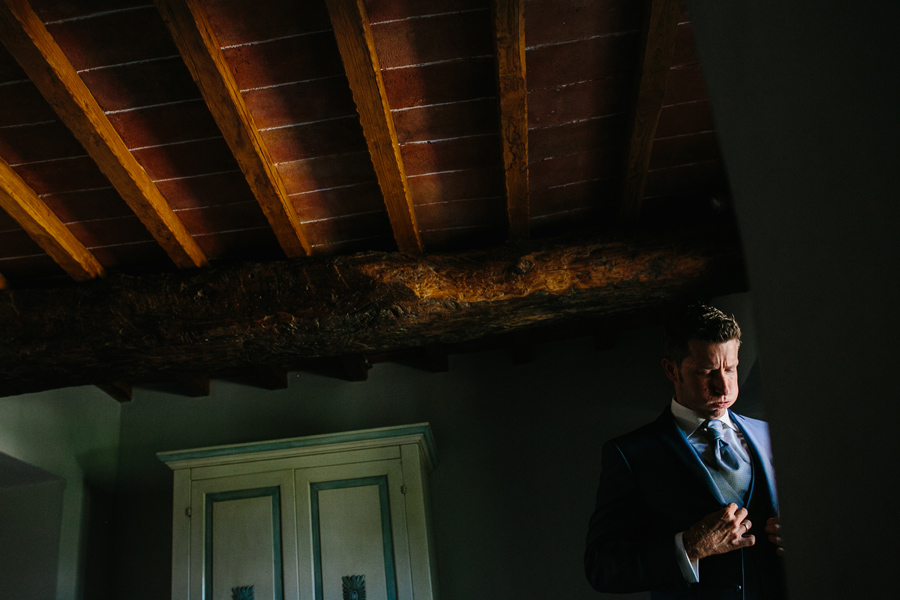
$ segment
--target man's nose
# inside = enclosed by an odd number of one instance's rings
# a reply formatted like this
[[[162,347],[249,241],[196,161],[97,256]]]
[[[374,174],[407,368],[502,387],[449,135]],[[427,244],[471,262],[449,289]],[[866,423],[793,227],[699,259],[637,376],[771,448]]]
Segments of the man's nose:
[[[730,392],[731,382],[724,372],[720,370],[713,372],[711,382],[712,391],[717,395],[726,395]]]

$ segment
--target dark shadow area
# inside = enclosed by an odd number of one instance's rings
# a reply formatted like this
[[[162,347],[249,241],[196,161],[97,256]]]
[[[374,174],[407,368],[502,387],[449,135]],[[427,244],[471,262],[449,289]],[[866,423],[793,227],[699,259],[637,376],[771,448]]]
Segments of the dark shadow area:
[[[0,541],[0,584],[3,598],[55,598],[56,592],[60,535],[65,481],[50,473],[4,454],[0,454]]]
[[[83,583],[84,598],[92,600],[109,600],[113,598],[111,583],[115,566],[115,554],[113,550],[116,499],[116,495],[86,481],[85,485],[86,505],[84,520],[84,560]]]

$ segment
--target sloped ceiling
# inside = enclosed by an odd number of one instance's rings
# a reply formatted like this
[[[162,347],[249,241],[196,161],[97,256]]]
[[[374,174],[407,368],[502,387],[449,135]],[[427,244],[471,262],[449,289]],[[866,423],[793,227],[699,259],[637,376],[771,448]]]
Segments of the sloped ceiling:
[[[361,380],[370,361],[414,353],[431,369],[446,368],[446,353],[513,339],[517,348],[554,336],[603,332],[652,321],[670,304],[687,296],[737,291],[745,286],[727,182],[688,17],[680,1],[507,0],[156,0],[3,0],[0,5],[0,280],[4,291],[0,313],[0,395],[69,385],[96,384],[126,400],[133,384],[177,379],[188,393],[203,394],[210,373],[249,369],[268,386],[280,386],[285,369],[339,367],[345,377]]]

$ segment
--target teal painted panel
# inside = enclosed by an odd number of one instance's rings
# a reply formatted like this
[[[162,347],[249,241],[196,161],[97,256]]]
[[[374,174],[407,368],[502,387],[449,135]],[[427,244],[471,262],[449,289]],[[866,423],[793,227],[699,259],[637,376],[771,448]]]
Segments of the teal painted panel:
[[[281,534],[280,486],[228,491],[206,494],[205,521],[204,525],[205,551],[204,572],[205,584],[204,597],[210,600],[213,596],[213,522],[215,503],[254,498],[271,497],[272,501],[272,523],[274,570],[274,600],[283,600],[283,570]]]
[[[313,546],[315,600],[324,600],[321,549],[318,493],[325,490],[342,489],[355,487],[378,486],[385,571],[385,577],[387,600],[397,600],[396,577],[391,530],[390,505],[387,475],[312,483],[310,487],[311,493],[311,514]]]

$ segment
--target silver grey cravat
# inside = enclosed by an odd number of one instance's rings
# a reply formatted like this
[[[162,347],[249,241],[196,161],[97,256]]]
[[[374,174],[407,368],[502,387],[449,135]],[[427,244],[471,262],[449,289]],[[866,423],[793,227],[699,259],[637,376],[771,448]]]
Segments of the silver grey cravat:
[[[713,476],[725,497],[740,504],[742,503],[743,497],[749,487],[752,471],[750,464],[739,455],[724,439],[724,425],[720,420],[712,419],[704,422],[701,426],[701,430],[710,442],[710,446],[704,458],[708,465],[715,470]],[[721,481],[725,482],[731,489],[722,489]]]
[[[714,454],[717,468],[721,471],[726,470],[734,471],[739,469],[741,461],[730,446],[724,439],[723,425],[721,420],[706,420],[702,427],[714,450]]]

